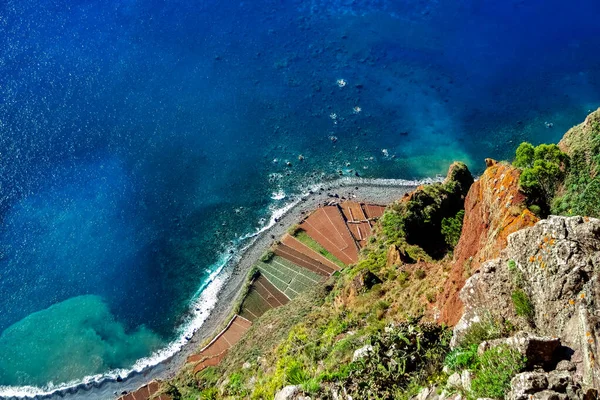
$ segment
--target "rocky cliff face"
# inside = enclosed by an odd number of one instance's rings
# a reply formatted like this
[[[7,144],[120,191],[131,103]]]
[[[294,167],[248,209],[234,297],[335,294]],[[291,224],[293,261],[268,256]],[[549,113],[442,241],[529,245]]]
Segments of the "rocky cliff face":
[[[592,150],[589,143],[593,142],[594,129],[594,125],[600,123],[600,108],[587,116],[584,122],[568,130],[558,144],[560,149],[571,156],[578,152],[586,154],[587,158],[593,157]]]
[[[560,217],[552,216],[531,227],[512,234],[508,237],[508,245],[499,258],[483,263],[480,272],[469,278],[459,294],[465,306],[464,314],[456,326],[453,341],[457,342],[471,324],[488,318],[510,321],[516,328],[547,337],[559,337],[563,346],[554,355],[554,364],[565,358],[574,363],[573,380],[585,388],[600,386],[600,370],[596,361],[600,336],[600,287],[597,282],[600,275],[600,220],[580,217]],[[525,313],[514,295],[516,291],[523,291],[530,306]]]
[[[440,320],[454,326],[462,314],[462,304],[457,293],[463,286],[467,278],[474,272],[478,270],[482,262],[497,257],[502,249],[506,248],[508,235],[521,229],[535,224],[539,220],[536,216],[523,206],[524,196],[518,189],[520,171],[508,164],[501,163],[488,159],[485,163],[489,166],[482,175],[471,187],[465,199],[465,217],[463,223],[462,234],[454,253],[451,271],[442,296],[442,305],[440,315]]]

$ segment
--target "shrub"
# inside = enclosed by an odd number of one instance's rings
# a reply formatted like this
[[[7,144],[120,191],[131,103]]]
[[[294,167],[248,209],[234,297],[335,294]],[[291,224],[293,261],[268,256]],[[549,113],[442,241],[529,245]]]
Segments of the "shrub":
[[[402,285],[404,284],[408,281],[410,277],[410,273],[404,270],[399,273],[397,278],[398,282]]]
[[[377,332],[369,338],[369,342],[373,349],[367,356],[353,363],[348,377],[343,383],[343,387],[347,389],[349,395],[357,399],[384,399],[393,398],[398,393],[403,393],[417,384],[423,385],[427,384],[427,379],[440,374],[444,359],[448,350],[451,330],[435,324],[417,324],[406,322],[385,330]]]
[[[553,144],[541,144],[534,148],[530,143],[524,142],[516,149],[516,157],[513,165],[522,169],[519,181],[520,188],[528,197],[528,203],[540,203],[544,210],[549,210],[551,201],[554,196],[558,186],[563,180],[565,176],[565,171],[568,165],[568,156],[559,149],[557,145]]]
[[[263,263],[268,263],[274,256],[275,255],[273,251],[269,250],[268,250],[261,256],[260,261],[265,262]]]
[[[442,225],[441,230],[442,233],[448,246],[452,249],[457,245],[461,235],[463,221],[465,212],[464,210],[460,210],[454,217],[450,218],[443,218],[441,225]]]
[[[202,400],[214,400],[218,399],[218,395],[219,393],[217,388],[213,387],[202,390],[200,393],[199,399]]]
[[[512,301],[517,315],[527,318],[529,320],[531,320],[534,314],[534,309],[530,299],[528,295],[521,289],[516,289],[518,290],[513,291],[511,295]]]
[[[508,266],[510,272],[511,270],[511,272],[516,270],[516,262],[512,259],[508,261]]]
[[[507,331],[506,327],[494,320],[493,320],[491,316],[485,316],[482,321],[473,323],[469,326],[463,334],[461,340],[460,338],[459,346],[463,348],[467,348],[472,345],[478,346],[481,342],[501,338],[507,336],[509,332]]]
[[[309,380],[301,384],[302,391],[312,394],[318,393],[320,390],[320,386],[321,388],[319,381],[316,379],[309,379]]]
[[[415,277],[420,280],[425,278],[426,275],[425,271],[421,269],[417,269],[415,272]]]
[[[475,398],[484,398],[503,399],[510,386],[511,379],[525,367],[525,358],[516,350],[505,345],[501,345],[490,349],[484,352],[478,359],[478,364],[475,370],[471,385],[472,392]]]
[[[477,356],[478,345],[472,344],[467,347],[460,347],[455,349],[446,356],[444,363],[444,365],[450,369],[450,370],[455,371],[464,369],[473,370],[477,367],[478,361],[478,354]]]
[[[310,379],[310,375],[306,372],[301,364],[297,362],[292,362],[286,370],[286,378],[287,382],[291,385],[300,385],[306,383]]]
[[[299,224],[295,224],[288,228],[287,233],[292,236],[295,236],[302,230]]]
[[[542,216],[542,210],[540,206],[533,204],[528,207],[531,212],[537,216],[540,217]]]

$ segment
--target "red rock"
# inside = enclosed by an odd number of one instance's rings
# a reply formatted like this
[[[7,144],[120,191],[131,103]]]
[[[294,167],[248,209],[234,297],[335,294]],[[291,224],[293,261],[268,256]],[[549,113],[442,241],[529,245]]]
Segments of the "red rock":
[[[500,251],[506,247],[508,235],[526,227],[532,226],[539,220],[536,216],[523,206],[524,196],[518,189],[520,170],[508,164],[485,162],[490,165],[480,178],[471,187],[465,200],[465,214],[461,237],[455,249],[452,267],[438,306],[440,307],[440,321],[452,325],[456,324],[462,315],[463,307],[458,295],[466,280],[471,274],[478,270],[482,262],[499,256]]]

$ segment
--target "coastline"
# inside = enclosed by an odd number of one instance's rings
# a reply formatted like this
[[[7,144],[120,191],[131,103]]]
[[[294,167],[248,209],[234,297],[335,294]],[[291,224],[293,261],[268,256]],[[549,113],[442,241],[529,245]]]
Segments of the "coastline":
[[[284,198],[281,208],[275,210],[268,225],[254,233],[246,236],[246,245],[236,254],[229,258],[214,280],[219,280],[222,286],[217,289],[217,298],[212,307],[207,310],[208,314],[202,324],[174,354],[156,364],[131,373],[123,379],[108,378],[88,383],[84,383],[45,394],[33,396],[36,399],[93,399],[101,400],[114,398],[124,392],[134,391],[154,379],[163,380],[173,378],[185,364],[187,357],[197,351],[198,347],[216,335],[228,321],[245,285],[248,271],[273,241],[282,236],[290,226],[299,221],[320,206],[332,201],[342,201],[348,199],[385,205],[399,199],[419,185],[437,181],[440,179],[429,179],[421,181],[386,179],[341,178],[335,181],[315,185],[306,193],[286,203]],[[31,395],[26,397],[0,397],[1,398],[32,398]],[[208,282],[205,290],[209,289],[212,282]]]

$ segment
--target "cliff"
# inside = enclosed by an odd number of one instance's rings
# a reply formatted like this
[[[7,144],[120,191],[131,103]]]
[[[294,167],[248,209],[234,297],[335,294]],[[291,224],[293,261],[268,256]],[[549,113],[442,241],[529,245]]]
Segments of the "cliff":
[[[518,188],[520,171],[509,164],[486,159],[487,168],[480,178],[471,187],[465,200],[465,215],[460,239],[455,249],[450,272],[441,297],[440,321],[454,326],[462,314],[462,304],[457,294],[469,276],[478,270],[482,262],[498,256],[500,252],[507,244],[507,236],[525,227],[532,226],[539,219],[524,206],[525,198]]]
[[[373,205],[335,204],[316,210],[257,263],[258,278],[253,277],[239,309],[247,326],[234,337],[225,331],[212,344],[225,337],[226,351],[214,353],[209,343],[174,379],[163,385],[154,397],[217,399],[429,399],[590,399],[598,397],[600,370],[596,363],[600,333],[598,277],[600,273],[600,220],[586,217],[553,216],[541,220],[527,208],[528,200],[520,189],[521,168],[487,159],[487,168],[475,183],[464,163],[452,164],[445,182],[423,186],[384,209]],[[596,180],[595,161],[599,156],[600,110],[567,133],[559,145],[570,157],[554,200],[567,215],[589,203]]]

